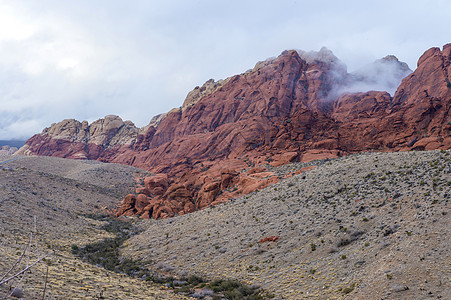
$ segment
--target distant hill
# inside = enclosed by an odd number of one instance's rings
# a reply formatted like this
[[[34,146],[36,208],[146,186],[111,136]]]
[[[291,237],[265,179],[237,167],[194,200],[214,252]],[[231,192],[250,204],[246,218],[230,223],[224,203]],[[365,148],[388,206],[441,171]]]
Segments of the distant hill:
[[[7,146],[20,148],[21,147],[25,144],[26,141],[10,140],[0,140],[0,147]]]

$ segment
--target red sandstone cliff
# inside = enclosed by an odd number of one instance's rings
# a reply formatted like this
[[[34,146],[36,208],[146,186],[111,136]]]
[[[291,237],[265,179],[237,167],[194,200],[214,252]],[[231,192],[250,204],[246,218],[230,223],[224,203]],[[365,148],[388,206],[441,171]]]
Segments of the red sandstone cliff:
[[[157,218],[190,212],[269,185],[280,179],[263,167],[253,168],[269,162],[276,166],[296,160],[306,161],[319,158],[335,157],[355,152],[372,150],[383,151],[446,149],[451,148],[451,117],[449,113],[451,104],[451,43],[442,48],[432,48],[419,58],[417,69],[403,80],[392,98],[387,92],[372,91],[357,93],[342,93],[355,84],[372,80],[364,76],[347,73],[345,66],[327,49],[314,53],[295,51],[285,51],[277,58],[258,63],[253,70],[218,82],[210,81],[190,92],[183,106],[155,119],[149,126],[139,130],[130,121],[124,122],[118,117],[108,116],[91,124],[68,120],[55,124],[31,138],[21,150],[22,154],[31,154],[90,159],[128,164],[147,169],[158,174],[145,180],[137,191],[137,196],[128,195],[117,214],[138,215]],[[378,63],[397,62],[405,72],[405,66],[391,56]]]

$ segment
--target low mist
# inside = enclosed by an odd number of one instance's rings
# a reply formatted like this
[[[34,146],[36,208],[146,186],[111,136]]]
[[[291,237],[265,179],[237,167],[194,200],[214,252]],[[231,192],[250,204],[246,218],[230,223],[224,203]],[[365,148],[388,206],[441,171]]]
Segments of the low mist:
[[[328,100],[333,100],[345,93],[352,93],[374,91],[385,91],[389,93],[393,96],[401,82],[403,78],[413,72],[405,62],[399,61],[397,57],[393,55],[388,55],[362,67],[354,72],[348,73],[346,65],[335,56],[332,51],[323,46],[319,51],[311,51],[307,52],[302,50],[296,50],[301,58],[309,64],[319,61],[329,64],[332,69],[328,72],[328,76],[331,76],[334,84],[328,95]]]
[[[394,55],[389,55],[363,67],[354,72],[350,73],[351,79],[350,83],[342,87],[342,92],[364,92],[373,90],[376,91],[385,91],[389,93],[393,96],[401,82],[403,78],[413,72],[406,63],[399,61]]]

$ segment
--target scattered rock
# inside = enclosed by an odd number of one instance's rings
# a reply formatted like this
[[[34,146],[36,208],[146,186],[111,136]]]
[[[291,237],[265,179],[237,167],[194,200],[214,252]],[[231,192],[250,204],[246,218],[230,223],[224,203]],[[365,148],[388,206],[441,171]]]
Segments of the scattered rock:
[[[394,285],[390,288],[395,292],[401,292],[409,290],[409,287],[405,285],[396,284],[398,285]]]
[[[261,244],[265,242],[274,242],[278,240],[279,238],[279,236],[269,236],[271,237],[266,237],[259,240],[260,245]]]

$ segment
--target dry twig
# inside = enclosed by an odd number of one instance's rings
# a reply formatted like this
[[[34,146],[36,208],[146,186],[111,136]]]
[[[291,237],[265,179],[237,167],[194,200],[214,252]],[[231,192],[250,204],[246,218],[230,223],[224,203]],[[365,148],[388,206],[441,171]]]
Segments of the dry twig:
[[[19,287],[23,280],[25,276],[26,272],[50,255],[51,253],[41,256],[38,245],[37,236],[36,216],[34,216],[34,230],[31,232],[28,244],[24,248],[20,256],[13,264],[4,274],[0,274],[0,287],[7,284],[9,285],[9,289],[6,293],[0,289],[0,299],[6,299],[12,296],[23,293]],[[45,277],[44,289],[42,299],[44,299],[47,286],[48,272],[48,264],[47,269]],[[0,244],[0,249],[7,243],[7,239]],[[36,258],[35,262],[31,262],[35,256]],[[24,258],[26,258],[26,262],[23,263]]]

